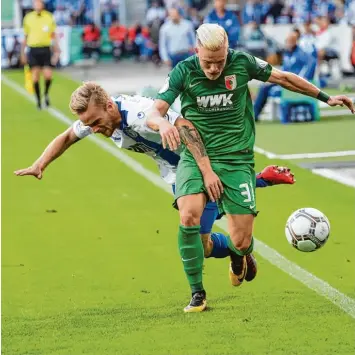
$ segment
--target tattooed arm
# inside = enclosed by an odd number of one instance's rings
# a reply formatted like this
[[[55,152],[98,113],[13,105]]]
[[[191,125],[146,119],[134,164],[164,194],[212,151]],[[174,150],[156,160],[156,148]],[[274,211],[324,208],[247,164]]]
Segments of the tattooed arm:
[[[199,133],[192,123],[187,120],[182,118],[178,118],[175,122],[175,126],[179,133],[181,142],[184,144],[193,156],[200,170],[204,180],[204,183],[210,198],[213,202],[220,198],[220,197],[223,192],[223,186],[220,180],[213,170],[203,142]]]

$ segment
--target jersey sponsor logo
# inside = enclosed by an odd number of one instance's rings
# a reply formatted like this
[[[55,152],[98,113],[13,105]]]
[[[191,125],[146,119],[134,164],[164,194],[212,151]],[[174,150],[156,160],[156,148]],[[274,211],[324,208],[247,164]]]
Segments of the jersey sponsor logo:
[[[139,119],[143,119],[145,117],[145,113],[144,112],[140,112],[137,114],[137,118]]]
[[[230,109],[233,105],[232,99],[233,95],[233,93],[229,94],[221,94],[202,96],[198,96],[197,98],[197,102],[198,108],[204,111],[213,111],[226,110]]]
[[[160,95],[161,94],[165,92],[169,89],[169,85],[170,77],[168,76],[165,81],[164,85],[162,87],[159,91]]]
[[[234,90],[236,88],[237,84],[237,82],[236,75],[228,75],[230,76],[225,76],[225,85],[228,90]]]

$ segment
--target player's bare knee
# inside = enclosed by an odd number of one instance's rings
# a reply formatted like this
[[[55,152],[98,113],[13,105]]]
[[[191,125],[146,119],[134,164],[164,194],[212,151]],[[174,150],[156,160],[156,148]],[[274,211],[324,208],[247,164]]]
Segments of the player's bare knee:
[[[196,226],[198,226],[200,223],[200,214],[196,211],[192,210],[188,210],[184,211],[185,210],[181,211],[180,212],[180,221],[181,225],[189,227]]]
[[[249,232],[245,230],[240,230],[232,235],[231,234],[231,238],[234,245],[237,249],[243,251],[243,250],[247,250],[249,247],[251,242],[252,234]]]

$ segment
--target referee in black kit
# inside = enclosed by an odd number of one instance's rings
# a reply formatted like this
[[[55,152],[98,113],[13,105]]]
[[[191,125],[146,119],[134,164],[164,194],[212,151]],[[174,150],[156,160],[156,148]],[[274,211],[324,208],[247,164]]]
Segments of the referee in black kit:
[[[49,96],[49,91],[52,81],[52,67],[55,66],[59,59],[60,50],[55,33],[56,25],[53,15],[44,9],[44,5],[42,0],[33,0],[33,6],[34,10],[26,15],[23,20],[23,25],[25,38],[22,47],[21,56],[23,65],[24,64],[28,63],[31,70],[34,88],[37,100],[37,105],[38,109],[42,108],[41,102],[40,77],[41,72],[43,72],[45,83],[45,88],[44,92],[45,98],[45,103],[47,107],[50,105]],[[25,52],[26,45],[28,48],[27,56]],[[52,54],[51,46],[54,49]]]

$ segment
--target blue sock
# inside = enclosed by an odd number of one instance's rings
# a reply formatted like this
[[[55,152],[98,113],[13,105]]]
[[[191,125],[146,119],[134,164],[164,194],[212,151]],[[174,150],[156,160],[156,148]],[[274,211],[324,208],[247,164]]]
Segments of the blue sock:
[[[227,237],[221,233],[211,233],[211,238],[213,242],[213,248],[211,253],[209,257],[220,258],[224,258],[230,255],[229,252]]]
[[[261,188],[270,186],[270,184],[268,182],[261,178],[256,178],[256,188]]]

